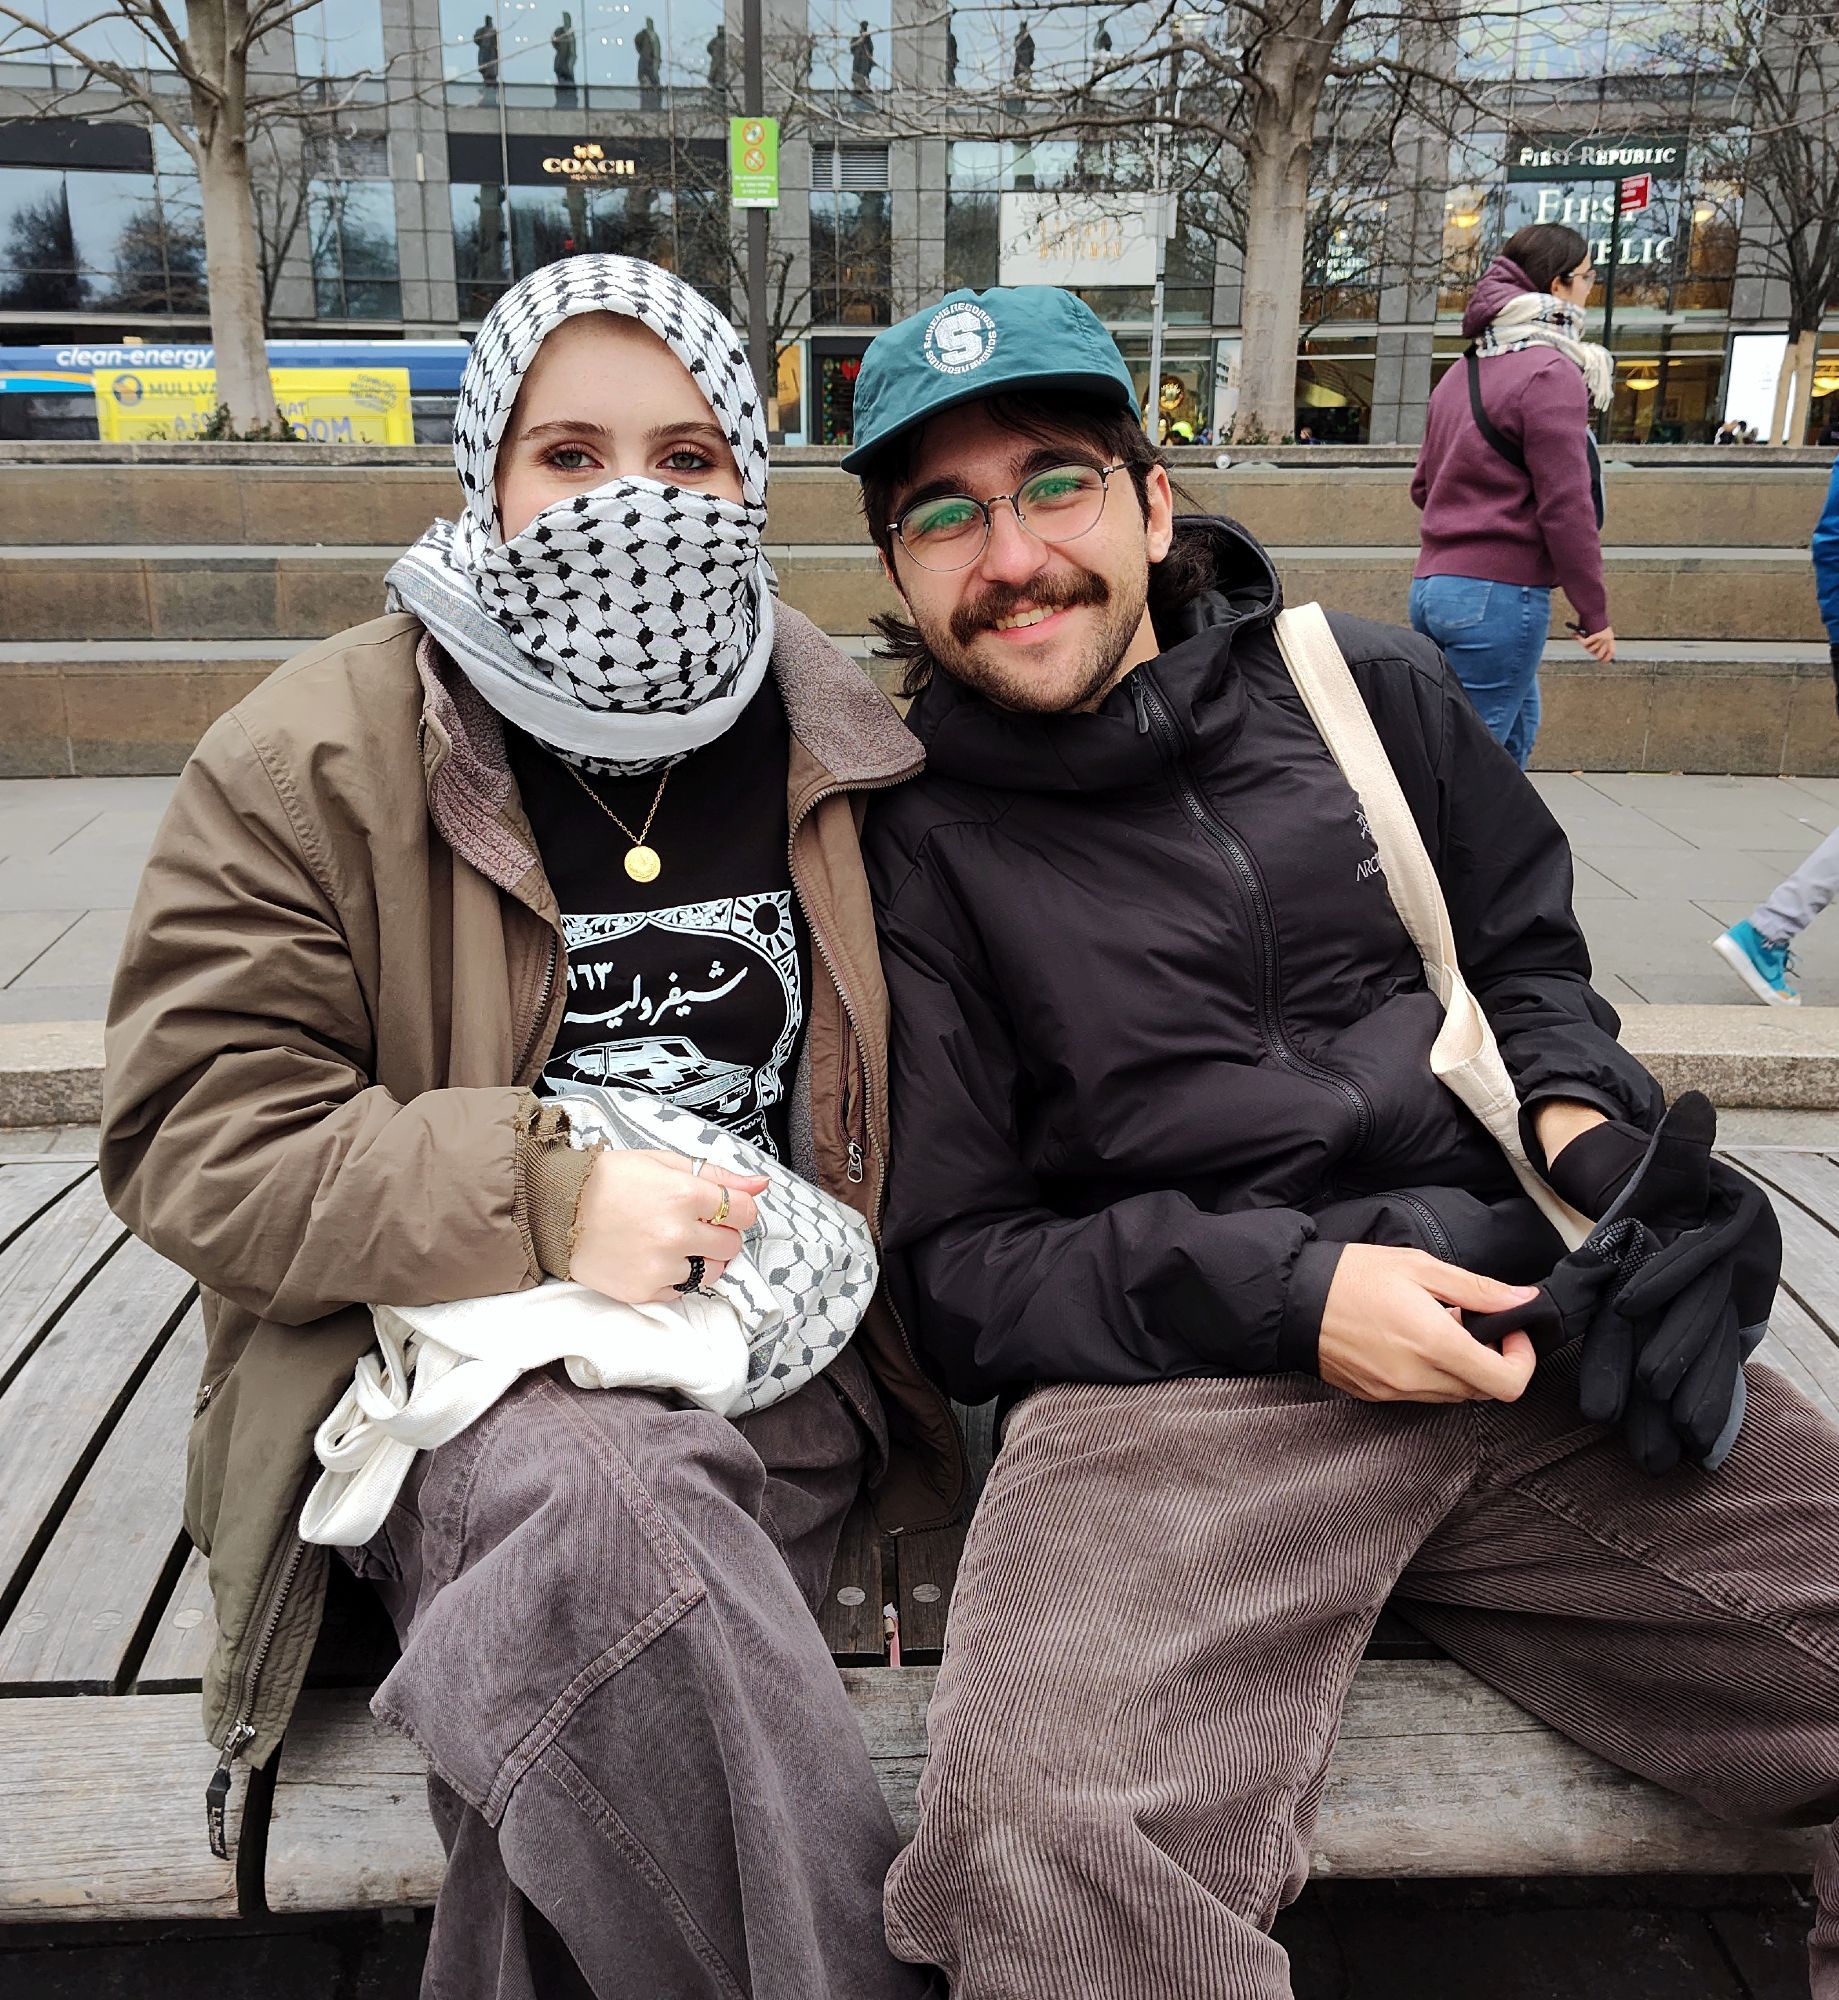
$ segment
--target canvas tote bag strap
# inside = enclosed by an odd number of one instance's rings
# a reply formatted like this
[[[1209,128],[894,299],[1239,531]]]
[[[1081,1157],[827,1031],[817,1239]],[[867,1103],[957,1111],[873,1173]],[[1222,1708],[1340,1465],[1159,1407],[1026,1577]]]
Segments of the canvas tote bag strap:
[[[1432,1072],[1476,1115],[1496,1140],[1526,1194],[1536,1203],[1569,1248],[1578,1248],[1593,1227],[1589,1219],[1563,1201],[1530,1164],[1521,1135],[1521,1107],[1486,1016],[1463,979],[1442,887],[1379,736],[1319,604],[1309,604],[1281,612],[1274,623],[1280,653],[1314,724],[1361,804],[1391,899],[1423,962],[1428,983],[1445,1009],[1445,1018],[1431,1053]]]

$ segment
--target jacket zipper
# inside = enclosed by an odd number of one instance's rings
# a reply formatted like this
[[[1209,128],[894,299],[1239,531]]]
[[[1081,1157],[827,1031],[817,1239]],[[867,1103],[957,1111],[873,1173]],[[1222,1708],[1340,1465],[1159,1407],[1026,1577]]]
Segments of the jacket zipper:
[[[275,1637],[283,1611],[308,1545],[300,1538],[295,1542],[270,1604],[258,1643],[244,1670],[238,1713],[227,1732],[219,1760],[206,1789],[207,1831],[213,1856],[227,1860],[226,1807],[233,1763],[256,1734],[252,1718],[259,1679]]]
[[[1161,693],[1146,667],[1140,667],[1128,677],[1138,715],[1139,733],[1154,733],[1180,804],[1204,837],[1226,858],[1242,885],[1253,914],[1259,949],[1258,1027],[1265,1044],[1278,1061],[1296,1073],[1325,1083],[1342,1093],[1356,1116],[1356,1151],[1364,1148],[1373,1133],[1373,1111],[1363,1092],[1353,1081],[1303,1056],[1291,1042],[1283,1025],[1278,984],[1275,926],[1262,880],[1246,848],[1209,807],[1190,781],[1173,722]]]
[[[1424,1224],[1426,1232],[1436,1253],[1444,1262],[1454,1264],[1459,1262],[1453,1242],[1433,1209],[1419,1197],[1408,1192],[1395,1191],[1393,1198],[1416,1212]]]
[[[514,1066],[513,1080],[520,1078],[532,1054],[546,1020],[558,970],[559,938],[551,929],[548,935],[548,952],[545,969],[533,1020],[525,1042]]]

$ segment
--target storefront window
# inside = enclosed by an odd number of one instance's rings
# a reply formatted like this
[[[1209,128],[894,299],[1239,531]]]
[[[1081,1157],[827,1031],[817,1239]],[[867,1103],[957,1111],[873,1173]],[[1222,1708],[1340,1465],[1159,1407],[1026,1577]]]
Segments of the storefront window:
[[[1294,436],[1299,443],[1364,443],[1370,439],[1376,356],[1369,341],[1339,341],[1326,336],[1304,340],[1298,359]]]
[[[152,174],[0,167],[0,305],[17,310],[52,311],[111,309],[152,312],[195,311],[203,302],[203,246],[194,206],[175,199],[170,213],[161,203],[159,178]]]
[[[321,318],[395,319],[402,317],[393,186],[386,180],[315,180],[310,183],[308,216],[317,310]]]
[[[561,258],[585,252],[639,257],[676,272],[704,293],[725,315],[730,311],[732,270],[724,191],[712,186],[716,161],[685,146],[677,149],[679,185],[670,185],[668,156],[662,147],[650,170],[612,186],[554,180],[542,185],[453,182],[451,199],[460,318],[479,318],[512,281]]]
[[[1165,342],[1157,392],[1155,433],[1161,443],[1178,445],[1212,440],[1214,367],[1210,345],[1195,342],[1191,337]],[[1133,378],[1139,412],[1147,411],[1150,399],[1150,341],[1144,334],[1119,336],[1118,345]]]
[[[450,186],[459,317],[464,320],[481,319],[511,282],[511,261],[506,190],[498,184],[465,184],[456,182]]]
[[[866,343],[818,337],[810,343],[813,375],[813,443],[824,445],[848,445],[854,441],[853,411],[855,386]]]

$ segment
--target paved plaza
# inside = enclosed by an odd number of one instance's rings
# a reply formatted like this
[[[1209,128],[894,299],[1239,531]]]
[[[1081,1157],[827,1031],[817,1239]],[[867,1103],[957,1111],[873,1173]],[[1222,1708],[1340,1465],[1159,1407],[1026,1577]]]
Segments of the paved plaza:
[[[1547,773],[1534,781],[1569,833],[1577,856],[1577,901],[1602,991],[1621,1009],[1649,1003],[1755,1004],[1706,947],[1711,935],[1749,910],[1839,822],[1839,779]],[[100,1019],[136,882],[174,779],[162,777],[0,780],[0,1023]],[[1839,914],[1806,932],[1797,954],[1808,1004],[1839,1005]]]

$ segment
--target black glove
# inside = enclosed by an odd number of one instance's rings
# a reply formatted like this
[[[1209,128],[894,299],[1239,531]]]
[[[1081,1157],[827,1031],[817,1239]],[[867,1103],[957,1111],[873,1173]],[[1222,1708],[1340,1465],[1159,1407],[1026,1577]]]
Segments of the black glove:
[[[1701,1093],[1687,1092],[1672,1106],[1631,1172],[1625,1169],[1632,1127],[1571,1160],[1575,1149],[1606,1128],[1596,1127],[1567,1146],[1553,1165],[1554,1184],[1567,1164],[1573,1169],[1565,1197],[1581,1208],[1580,1194],[1601,1195],[1618,1169],[1624,1182],[1583,1247],[1559,1262],[1530,1306],[1464,1320],[1477,1338],[1496,1339],[1516,1328],[1529,1332],[1539,1353],[1579,1339],[1579,1406],[1588,1420],[1622,1424],[1631,1455],[1648,1472],[1667,1472],[1684,1457],[1711,1469],[1733,1442],[1743,1411],[1742,1362],[1765,1331],[1780,1268],[1780,1232],[1766,1195],[1743,1175],[1711,1159],[1716,1114]]]

